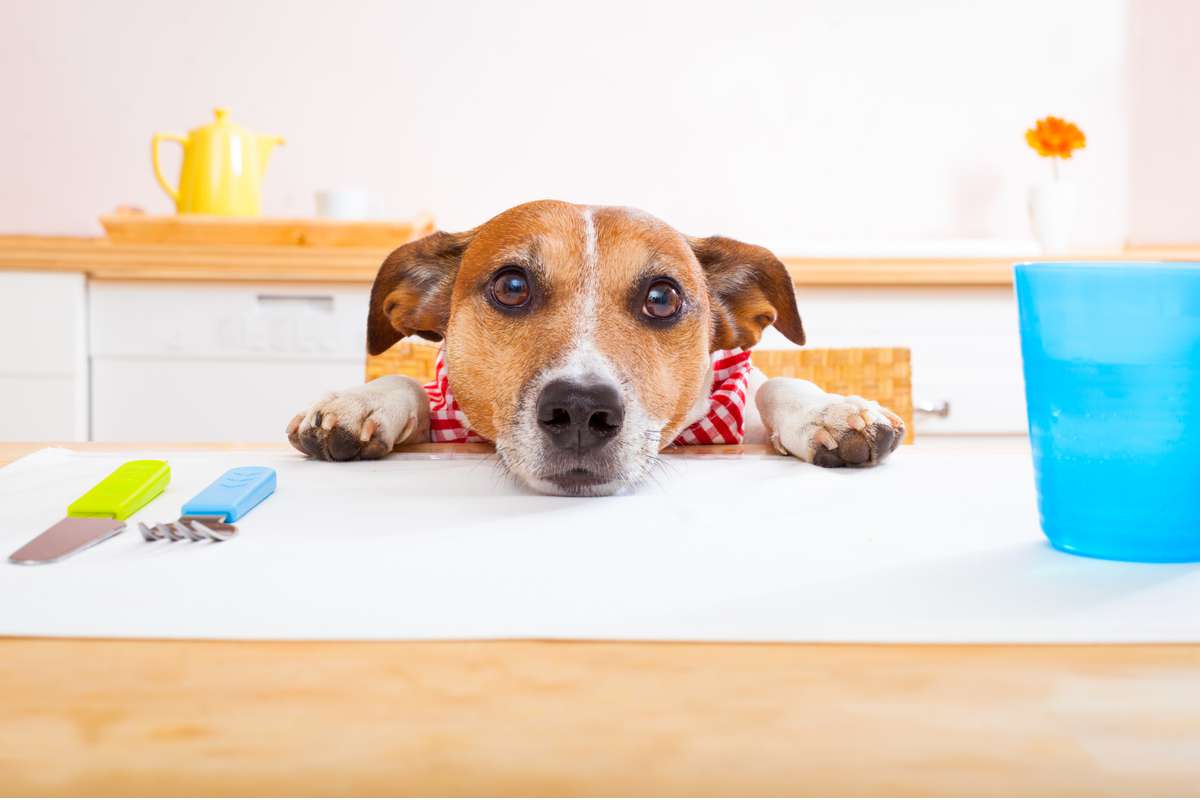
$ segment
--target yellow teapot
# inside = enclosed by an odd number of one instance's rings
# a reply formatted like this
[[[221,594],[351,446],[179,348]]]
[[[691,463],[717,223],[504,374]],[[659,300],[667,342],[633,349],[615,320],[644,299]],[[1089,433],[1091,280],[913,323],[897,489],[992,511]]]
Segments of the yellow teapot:
[[[228,108],[215,108],[215,122],[194,129],[186,136],[169,133],[155,133],[152,138],[152,160],[155,176],[159,184],[175,203],[178,214],[208,214],[232,216],[258,216],[261,211],[261,184],[270,152],[276,146],[284,143],[283,137],[255,134],[229,121]],[[159,145],[164,140],[179,142],[183,147],[183,158],[177,190],[165,180],[159,161]]]

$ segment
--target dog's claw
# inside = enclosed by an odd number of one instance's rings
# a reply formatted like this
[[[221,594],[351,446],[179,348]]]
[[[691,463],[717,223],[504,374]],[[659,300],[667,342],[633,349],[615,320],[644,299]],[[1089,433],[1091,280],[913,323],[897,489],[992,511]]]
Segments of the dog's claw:
[[[903,421],[899,416],[875,403],[856,397],[833,396],[827,404],[808,411],[806,415],[792,423],[802,431],[802,438],[797,441],[789,439],[785,430],[780,441],[803,459],[823,468],[870,467],[881,463],[896,450],[904,436],[905,428]]]
[[[396,441],[406,440],[419,423],[424,409],[428,407],[428,397],[419,386],[406,379],[373,389],[371,384],[342,392],[331,393],[320,400],[307,411],[293,419],[288,426],[288,439],[297,450],[312,458],[329,461],[371,460],[387,457]]]
[[[836,450],[838,447],[838,442],[828,430],[822,428],[818,430],[814,437],[817,443],[829,450]]]

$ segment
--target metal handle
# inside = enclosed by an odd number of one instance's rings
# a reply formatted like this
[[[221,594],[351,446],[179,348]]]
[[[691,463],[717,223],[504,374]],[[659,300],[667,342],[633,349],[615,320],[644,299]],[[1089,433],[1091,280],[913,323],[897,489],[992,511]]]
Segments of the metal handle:
[[[335,301],[333,295],[292,295],[258,294],[255,299],[260,308],[305,308],[320,313],[333,313]]]
[[[921,403],[919,402],[914,405],[914,413],[923,415],[934,416],[945,418],[949,416],[951,410],[949,400],[943,400],[937,403]]]

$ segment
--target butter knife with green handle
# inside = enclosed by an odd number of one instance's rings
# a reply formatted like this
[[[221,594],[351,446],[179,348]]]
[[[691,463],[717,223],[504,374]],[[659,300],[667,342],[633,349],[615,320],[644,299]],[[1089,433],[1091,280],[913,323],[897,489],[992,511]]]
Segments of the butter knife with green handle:
[[[170,467],[164,460],[138,460],[126,462],[68,506],[66,518],[55,524],[10,555],[9,559],[13,564],[34,565],[58,561],[115,536],[125,529],[125,520],[163,492],[170,479]]]

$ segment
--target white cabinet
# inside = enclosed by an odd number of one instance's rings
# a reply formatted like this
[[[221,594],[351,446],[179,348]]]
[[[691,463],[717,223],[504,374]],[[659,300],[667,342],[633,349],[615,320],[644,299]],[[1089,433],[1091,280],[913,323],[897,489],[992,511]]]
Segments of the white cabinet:
[[[912,352],[914,402],[920,406],[948,406],[946,417],[918,413],[915,420],[918,433],[1025,433],[1026,421],[1016,307],[1011,287],[941,287],[921,288],[891,287],[813,288],[801,287],[797,292],[798,306],[810,347],[909,347]],[[772,328],[759,346],[775,349],[795,347]]]
[[[88,439],[88,393],[86,325],[86,281],[82,274],[73,273],[20,272],[0,272],[0,440],[40,441],[83,440]]]
[[[363,382],[368,287],[259,284],[93,282],[90,295],[93,439],[104,441],[213,441],[280,442],[289,418],[326,392]]]
[[[279,442],[289,417],[329,391],[363,381],[365,324],[369,290],[365,285],[312,285],[118,282],[96,281],[89,289],[92,439],[106,441],[216,441]],[[912,349],[914,398],[919,405],[949,405],[947,417],[917,415],[919,433],[1022,433],[1026,428],[1015,302],[1010,288],[801,287],[796,294],[811,347],[904,346]],[[12,345],[22,362],[6,360],[0,373],[4,414],[0,418],[0,435],[21,438],[70,438],[63,430],[21,429],[20,419],[85,419],[86,369],[80,363],[84,335],[71,327],[84,317],[81,310],[70,311],[70,303],[83,304],[83,280],[67,275],[40,277],[75,282],[71,293],[64,284],[44,296],[26,285],[18,303],[5,287],[6,340],[19,343],[33,338],[43,355],[37,359]],[[792,347],[771,328],[761,347]],[[3,391],[14,376],[21,381],[19,391]],[[36,383],[27,376],[36,369],[42,370]]]

